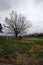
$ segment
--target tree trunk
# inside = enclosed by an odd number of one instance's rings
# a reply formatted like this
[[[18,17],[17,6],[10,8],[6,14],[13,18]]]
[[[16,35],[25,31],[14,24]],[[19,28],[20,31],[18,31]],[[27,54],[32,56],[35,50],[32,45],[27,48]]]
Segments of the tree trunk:
[[[16,38],[18,38],[18,34],[16,34]]]

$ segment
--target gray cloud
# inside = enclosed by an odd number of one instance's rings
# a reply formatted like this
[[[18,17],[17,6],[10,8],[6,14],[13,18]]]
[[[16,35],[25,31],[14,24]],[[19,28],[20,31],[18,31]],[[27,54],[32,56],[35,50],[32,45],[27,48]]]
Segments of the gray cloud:
[[[18,6],[19,5],[20,5],[19,1],[20,3],[20,0],[0,0],[0,11],[10,10],[10,9],[14,7],[14,8]]]
[[[31,27],[30,32],[43,32],[42,29],[43,31],[43,0],[0,0],[0,14],[1,18],[3,15],[3,17],[9,15],[7,13],[11,10],[13,9],[17,11],[17,13],[20,13],[24,15],[24,17],[25,15],[27,19],[31,21],[32,25],[32,29]],[[2,15],[2,16],[1,17],[1,15]]]
[[[36,4],[37,2],[38,4],[43,2],[43,0],[35,0]]]
[[[1,11],[10,9],[11,6],[10,1],[11,0],[0,0],[0,9]]]

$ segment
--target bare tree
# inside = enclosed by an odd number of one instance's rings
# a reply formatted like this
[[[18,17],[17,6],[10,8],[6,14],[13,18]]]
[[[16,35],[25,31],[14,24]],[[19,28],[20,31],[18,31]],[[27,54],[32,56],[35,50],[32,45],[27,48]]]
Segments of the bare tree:
[[[8,25],[4,24],[5,28],[6,27],[12,32],[13,32],[17,39],[18,35],[19,36],[25,35],[27,31],[31,26],[30,22],[28,22],[28,21],[25,17],[21,15],[17,15],[17,13],[13,11],[10,13],[10,18],[7,17],[6,16],[5,21],[7,24]]]
[[[0,22],[0,31],[2,34],[2,26]]]

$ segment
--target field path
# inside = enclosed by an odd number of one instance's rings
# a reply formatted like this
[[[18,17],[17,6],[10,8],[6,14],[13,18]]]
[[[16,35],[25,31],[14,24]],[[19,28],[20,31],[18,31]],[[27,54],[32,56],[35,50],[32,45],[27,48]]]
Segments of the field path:
[[[0,63],[0,65],[14,65],[12,64],[8,64]]]

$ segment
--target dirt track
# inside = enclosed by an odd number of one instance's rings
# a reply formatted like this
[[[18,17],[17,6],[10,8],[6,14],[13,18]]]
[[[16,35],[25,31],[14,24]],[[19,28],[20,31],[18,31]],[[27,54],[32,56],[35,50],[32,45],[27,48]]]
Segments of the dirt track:
[[[0,63],[0,65],[14,65],[12,64],[8,64]]]

